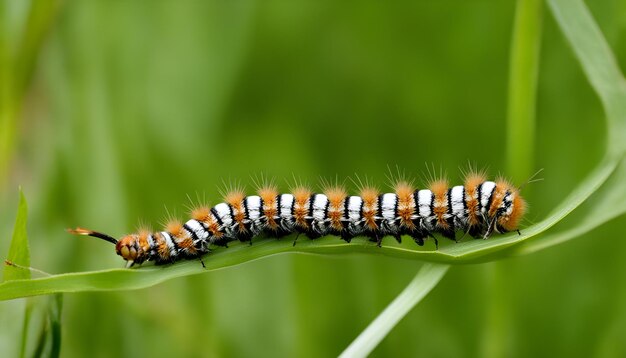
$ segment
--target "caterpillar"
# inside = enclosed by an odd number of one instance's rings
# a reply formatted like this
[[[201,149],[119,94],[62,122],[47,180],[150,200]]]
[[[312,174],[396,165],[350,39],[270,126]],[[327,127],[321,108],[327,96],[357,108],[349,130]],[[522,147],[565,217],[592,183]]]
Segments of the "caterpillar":
[[[209,251],[211,245],[226,246],[233,241],[249,242],[262,233],[277,238],[294,233],[303,234],[312,239],[334,234],[349,243],[356,236],[366,236],[380,247],[383,237],[392,236],[400,243],[402,234],[410,236],[419,246],[423,246],[426,238],[433,238],[438,249],[436,233],[456,241],[456,232],[461,231],[476,238],[489,238],[494,232],[503,233],[518,230],[518,225],[526,209],[526,203],[519,193],[519,189],[503,179],[488,181],[483,173],[472,172],[466,175],[464,185],[449,187],[446,180],[433,180],[427,189],[416,189],[409,181],[401,180],[394,184],[394,193],[381,193],[372,185],[362,185],[357,196],[349,195],[343,187],[338,185],[329,186],[321,193],[315,193],[303,185],[281,195],[272,183],[258,188],[257,195],[246,196],[243,190],[234,190],[224,195],[224,201],[212,207],[202,206],[193,210],[191,219],[184,223],[176,221],[170,222],[163,231],[151,232],[145,230],[125,236],[118,240],[106,234],[82,228],[70,229],[71,233],[96,237],[115,244],[116,253],[127,261],[127,267],[153,260],[156,264],[167,264],[183,259],[200,258]]]

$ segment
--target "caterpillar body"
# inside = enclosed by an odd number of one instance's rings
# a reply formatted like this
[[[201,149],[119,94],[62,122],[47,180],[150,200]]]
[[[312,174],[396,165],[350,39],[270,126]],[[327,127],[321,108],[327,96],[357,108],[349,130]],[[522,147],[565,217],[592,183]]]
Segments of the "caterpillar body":
[[[458,230],[475,237],[488,238],[494,232],[504,233],[518,229],[518,224],[525,211],[526,205],[517,188],[504,180],[487,181],[483,174],[472,173],[466,176],[464,185],[449,187],[445,180],[438,180],[431,183],[428,189],[416,189],[407,181],[398,182],[393,193],[382,193],[370,186],[362,187],[358,196],[351,196],[340,186],[329,187],[321,193],[315,193],[304,187],[293,189],[291,193],[280,194],[273,184],[259,188],[257,195],[246,196],[241,190],[235,190],[225,195],[224,201],[212,207],[200,207],[192,211],[192,218],[185,223],[171,222],[163,231],[155,232],[144,231],[124,236],[119,241],[110,236],[95,231],[79,228],[70,231],[76,234],[97,237],[115,244],[117,252],[130,266],[152,260],[157,264],[171,263],[178,260],[198,258],[209,252],[210,245],[226,246],[231,241],[251,242],[253,238],[263,233],[271,237],[280,237],[293,233],[303,234],[312,239],[334,234],[349,243],[356,236],[368,237],[380,246],[384,236],[393,236],[400,242],[401,235],[409,235],[420,246],[424,245],[424,240],[430,237],[438,244],[435,233],[454,240]]]

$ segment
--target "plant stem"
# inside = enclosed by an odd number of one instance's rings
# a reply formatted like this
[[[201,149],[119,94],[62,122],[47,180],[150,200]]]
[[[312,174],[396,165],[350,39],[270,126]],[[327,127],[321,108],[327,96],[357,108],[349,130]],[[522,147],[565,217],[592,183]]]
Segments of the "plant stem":
[[[448,269],[449,265],[431,264],[424,264],[413,280],[409,284],[385,309],[342,353],[339,357],[364,357],[368,355],[397,324],[404,317],[420,302],[441,279]]]
[[[518,184],[530,177],[534,164],[536,97],[537,79],[541,38],[542,0],[517,0],[512,40],[509,78],[506,145],[507,171],[514,181]],[[490,302],[486,322],[482,355],[486,357],[505,357],[510,350],[510,338],[512,330],[510,304],[510,292],[512,288],[507,274],[511,269],[511,262],[497,262],[487,267],[487,282]]]
[[[507,173],[518,183],[528,178],[533,171],[534,157],[536,92],[541,36],[542,0],[518,0],[516,10],[512,41],[509,80],[507,121],[507,139],[506,146],[508,169]]]

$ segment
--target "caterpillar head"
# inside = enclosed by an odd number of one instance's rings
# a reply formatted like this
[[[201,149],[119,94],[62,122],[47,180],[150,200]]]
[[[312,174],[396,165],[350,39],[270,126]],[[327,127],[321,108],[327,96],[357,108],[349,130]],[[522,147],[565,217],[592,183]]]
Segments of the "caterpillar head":
[[[142,255],[142,251],[140,246],[138,242],[139,241],[137,235],[126,235],[119,240],[116,244],[116,253],[120,256],[125,260],[131,262],[135,262]]]
[[[499,232],[507,232],[517,230],[519,226],[519,223],[526,210],[526,204],[523,198],[519,195],[519,191],[513,187],[508,187],[497,210],[496,217],[496,227]]]

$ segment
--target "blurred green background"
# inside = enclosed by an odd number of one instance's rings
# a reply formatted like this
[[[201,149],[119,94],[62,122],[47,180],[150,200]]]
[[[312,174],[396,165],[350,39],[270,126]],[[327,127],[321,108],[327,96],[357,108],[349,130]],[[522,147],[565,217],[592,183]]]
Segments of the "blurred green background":
[[[388,166],[404,168],[421,185],[427,162],[446,169],[453,182],[460,182],[460,170],[469,160],[497,175],[513,164],[504,161],[509,54],[515,5],[513,1],[318,2],[314,1],[67,1],[50,6],[53,15],[38,47],[22,97],[11,101],[18,106],[13,134],[8,165],[1,174],[0,252],[5,258],[17,206],[17,185],[22,186],[30,205],[29,230],[33,267],[52,273],[93,270],[123,266],[110,244],[71,236],[63,229],[79,225],[119,236],[145,224],[159,229],[168,210],[182,219],[187,216],[188,195],[217,203],[222,182],[241,181],[251,193],[251,176],[265,173],[276,178],[284,191],[293,174],[315,186],[323,178],[367,175],[384,188]],[[141,291],[64,295],[62,356],[329,356],[338,355],[408,283],[422,263],[369,255],[309,256],[288,253],[197,276],[178,279]],[[547,356],[626,356],[626,274],[623,217],[577,240],[535,254],[492,264],[453,267],[437,288],[404,319],[373,353],[377,356],[486,356],[499,351],[510,357]],[[526,194],[531,208],[524,226],[539,220],[575,186],[601,157],[605,138],[601,107],[550,13],[545,10],[538,82],[537,121],[536,168],[545,168],[543,182],[531,186]],[[626,64],[626,0],[586,1],[624,69]],[[6,357],[18,355],[23,301],[0,303],[0,346]],[[21,47],[30,1],[3,1],[2,43],[8,48]],[[0,83],[8,81],[6,68]]]

